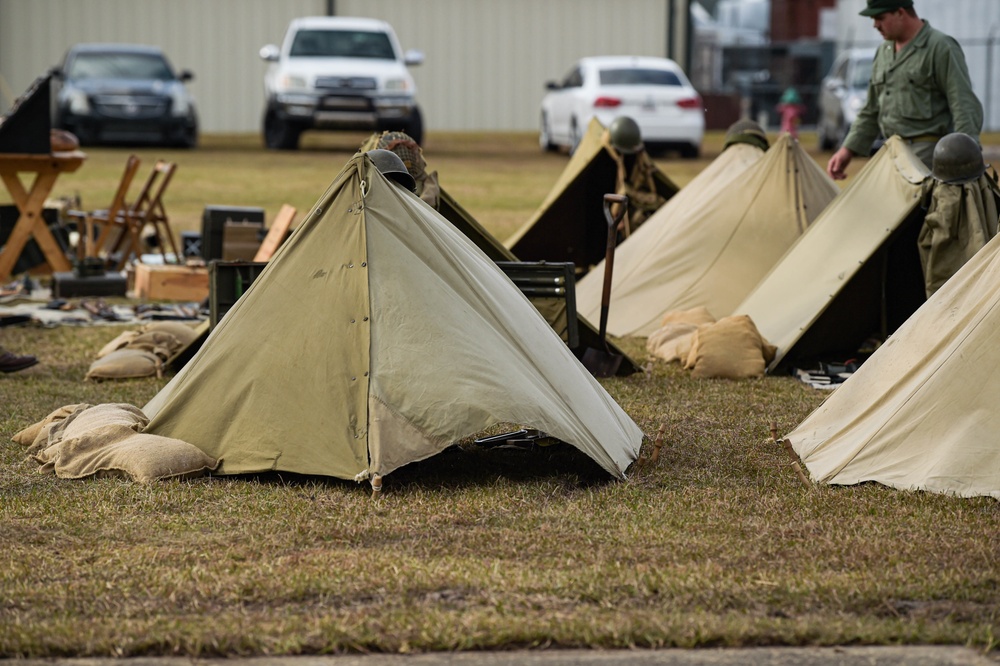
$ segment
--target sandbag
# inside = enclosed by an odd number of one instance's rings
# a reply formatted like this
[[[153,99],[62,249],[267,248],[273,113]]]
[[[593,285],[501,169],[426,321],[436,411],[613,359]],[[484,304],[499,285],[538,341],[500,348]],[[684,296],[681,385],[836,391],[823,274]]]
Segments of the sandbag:
[[[775,355],[777,348],[764,340],[748,315],[733,315],[724,318],[715,323],[700,326],[693,337],[692,346],[684,367],[692,370],[692,378],[716,378],[739,379],[763,376],[766,368]]]
[[[84,378],[90,380],[137,378],[155,376],[162,376],[163,361],[156,354],[140,349],[119,349],[93,362]]]
[[[132,479],[143,483],[166,478],[191,478],[216,469],[218,462],[190,444],[181,440],[139,432],[149,421],[141,410],[129,404],[103,404],[79,409],[74,406],[61,409],[70,412],[69,416],[49,423],[48,443],[30,457],[40,464],[40,472],[53,473],[60,478],[75,479],[93,476],[112,476]]]
[[[646,347],[648,352],[665,361],[685,363],[690,351],[693,337],[699,326],[714,323],[715,319],[705,307],[698,307],[690,310],[676,310],[665,313],[661,320],[661,328],[650,335],[647,339]]]
[[[25,453],[32,454],[47,445],[51,428],[72,415],[91,407],[91,404],[81,403],[60,407],[49,414],[43,419],[21,430],[12,437],[12,441],[28,448]]]

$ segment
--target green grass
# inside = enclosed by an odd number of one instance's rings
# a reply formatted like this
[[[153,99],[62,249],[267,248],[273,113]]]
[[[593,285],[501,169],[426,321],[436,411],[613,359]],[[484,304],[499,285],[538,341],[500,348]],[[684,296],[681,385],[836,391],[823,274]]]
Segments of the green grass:
[[[785,453],[770,440],[769,423],[786,433],[823,400],[824,395],[784,376],[744,381],[697,380],[675,365],[653,364],[649,373],[601,381],[650,438],[663,426],[665,444],[658,464],[634,468],[627,483],[614,482],[590,460],[569,447],[490,451],[467,443],[386,476],[382,500],[373,501],[365,484],[287,475],[208,478],[143,485],[110,478],[68,481],[41,474],[9,437],[64,404],[122,402],[142,406],[169,378],[96,383],[81,380],[95,353],[121,329],[108,327],[3,328],[0,343],[16,352],[38,354],[40,366],[0,378],[0,657],[331,654],[352,651],[406,652],[525,647],[623,647],[878,644],[964,644],[994,650],[1000,633],[1000,502],[892,490],[875,484],[807,489],[798,481]],[[345,137],[309,137],[301,153],[264,153],[249,138],[207,138],[205,147],[175,155],[181,166],[167,209],[196,229],[204,204],[262,205],[272,217],[284,200],[307,209],[352,152]],[[493,232],[530,215],[565,164],[566,156],[540,155],[530,136],[430,137],[425,151],[446,189]],[[126,151],[96,148],[75,179],[85,199],[96,204],[100,168],[114,181]],[[685,183],[712,155],[698,162],[660,161],[669,176]],[[624,351],[645,363],[643,341],[623,340]]]

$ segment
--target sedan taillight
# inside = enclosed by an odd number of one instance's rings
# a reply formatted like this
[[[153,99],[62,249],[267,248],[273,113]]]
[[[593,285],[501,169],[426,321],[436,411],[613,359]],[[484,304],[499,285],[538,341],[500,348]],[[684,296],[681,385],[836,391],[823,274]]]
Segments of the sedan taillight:
[[[620,106],[622,102],[620,98],[602,96],[597,98],[593,104],[595,108],[612,108]]]
[[[686,98],[682,99],[677,102],[677,106],[684,109],[696,109],[702,107],[702,100],[697,96],[691,98]]]

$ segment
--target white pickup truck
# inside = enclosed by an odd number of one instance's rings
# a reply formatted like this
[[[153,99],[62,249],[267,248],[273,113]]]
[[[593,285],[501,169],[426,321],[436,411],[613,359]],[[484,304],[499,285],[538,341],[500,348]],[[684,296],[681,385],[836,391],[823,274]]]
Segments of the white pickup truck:
[[[423,139],[423,121],[416,99],[416,85],[406,66],[421,65],[425,56],[415,49],[403,53],[392,27],[384,21],[366,18],[330,17],[302,17],[290,23],[281,47],[269,43],[260,50],[260,57],[269,63],[265,78],[266,105],[263,122],[263,136],[266,147],[273,149],[293,150],[298,147],[300,135],[305,130],[339,130],[404,131],[420,144]]]

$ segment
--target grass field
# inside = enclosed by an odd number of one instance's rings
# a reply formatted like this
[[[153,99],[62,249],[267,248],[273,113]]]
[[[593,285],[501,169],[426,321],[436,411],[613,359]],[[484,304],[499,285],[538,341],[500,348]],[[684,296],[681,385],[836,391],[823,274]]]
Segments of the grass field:
[[[366,486],[329,479],[276,475],[138,484],[110,478],[68,481],[40,474],[10,437],[59,406],[75,403],[125,402],[142,407],[170,378],[94,383],[82,379],[96,352],[120,331],[114,327],[0,328],[0,344],[43,361],[31,370],[0,377],[0,657],[331,654],[350,651],[399,652],[517,648],[892,644],[964,644],[995,653],[1000,639],[1000,502],[892,490],[878,485],[806,488],[798,481],[784,452],[770,440],[770,422],[786,433],[825,397],[786,376],[743,381],[697,380],[675,365],[654,363],[648,373],[601,381],[648,436],[664,426],[666,446],[657,464],[637,467],[619,484],[574,449],[486,450],[468,442],[386,476],[382,500],[372,501]],[[364,136],[308,137],[296,153],[264,152],[257,137],[207,137],[194,152],[139,150],[147,165],[162,156],[180,163],[166,203],[175,231],[199,228],[204,205],[263,206],[270,220],[285,201],[304,211],[319,197]],[[446,190],[500,239],[532,214],[567,162],[565,155],[542,155],[532,135],[429,135],[424,154]],[[80,195],[86,208],[107,203],[129,150],[92,149],[82,170],[58,182],[58,196]],[[700,161],[658,160],[665,173],[683,186],[719,152],[722,136],[712,134]],[[632,358],[646,362],[643,340],[620,342]]]

